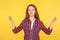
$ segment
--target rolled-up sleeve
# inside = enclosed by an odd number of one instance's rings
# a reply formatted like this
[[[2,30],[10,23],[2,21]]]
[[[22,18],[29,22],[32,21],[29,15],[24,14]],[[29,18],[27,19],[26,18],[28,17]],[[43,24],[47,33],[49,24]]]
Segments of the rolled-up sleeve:
[[[16,28],[16,27],[13,29],[12,30],[15,34],[22,30],[24,26],[24,21],[22,21],[20,25]]]
[[[46,34],[50,35],[52,31],[53,30],[49,28],[51,27],[46,28],[42,21],[40,21],[40,26],[41,30],[45,32]]]

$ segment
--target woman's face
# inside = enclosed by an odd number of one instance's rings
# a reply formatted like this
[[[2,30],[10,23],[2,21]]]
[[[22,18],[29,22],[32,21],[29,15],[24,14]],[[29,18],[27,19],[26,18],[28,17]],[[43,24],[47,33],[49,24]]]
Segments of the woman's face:
[[[28,13],[30,17],[31,15],[31,17],[35,15],[35,8],[33,6],[29,6],[28,9]]]

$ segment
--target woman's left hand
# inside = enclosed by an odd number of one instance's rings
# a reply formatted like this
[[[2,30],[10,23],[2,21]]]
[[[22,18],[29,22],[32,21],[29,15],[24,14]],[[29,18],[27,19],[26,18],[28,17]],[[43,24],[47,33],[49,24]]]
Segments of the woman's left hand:
[[[56,17],[54,17],[50,24],[50,28],[51,30],[53,25],[56,21]]]

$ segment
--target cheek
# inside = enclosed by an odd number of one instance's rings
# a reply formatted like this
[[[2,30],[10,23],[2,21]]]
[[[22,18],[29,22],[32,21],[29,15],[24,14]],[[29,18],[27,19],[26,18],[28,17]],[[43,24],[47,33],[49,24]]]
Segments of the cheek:
[[[35,11],[33,9],[32,14],[33,15],[35,15]]]
[[[35,14],[35,10],[33,10],[32,13]]]
[[[28,14],[30,15],[34,15],[35,14],[35,10],[31,10],[31,12],[29,9]]]
[[[30,13],[32,12],[28,10],[28,13]]]
[[[32,12],[27,13],[31,16],[34,16],[35,14],[36,13],[32,11]]]

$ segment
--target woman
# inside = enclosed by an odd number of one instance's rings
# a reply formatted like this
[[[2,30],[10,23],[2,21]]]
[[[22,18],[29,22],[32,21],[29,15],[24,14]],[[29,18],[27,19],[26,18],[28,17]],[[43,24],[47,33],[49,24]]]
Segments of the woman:
[[[43,30],[46,34],[50,35],[52,31],[52,27],[56,20],[56,17],[54,18],[53,19],[51,22],[49,27],[47,28],[45,27],[43,23],[39,18],[39,16],[36,6],[32,4],[28,5],[28,6],[26,10],[26,17],[25,18],[20,25],[16,28],[16,27],[12,18],[11,17],[10,15],[9,19],[12,24],[12,30],[15,34],[22,30],[23,28],[24,32],[24,40],[41,40],[39,38],[39,34],[40,30]]]

